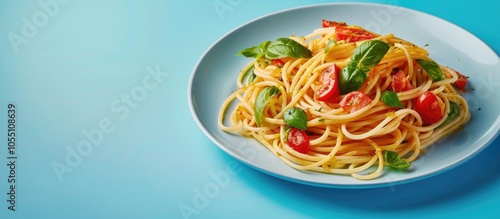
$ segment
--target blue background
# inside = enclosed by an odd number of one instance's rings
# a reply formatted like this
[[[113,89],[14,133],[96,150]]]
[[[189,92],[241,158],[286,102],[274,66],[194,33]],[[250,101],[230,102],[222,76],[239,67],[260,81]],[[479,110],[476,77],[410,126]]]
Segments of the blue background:
[[[500,152],[498,139],[474,158],[455,168],[437,176],[411,183],[371,189],[340,189],[315,187],[288,182],[262,173],[246,166],[218,149],[198,128],[191,115],[186,93],[189,78],[194,66],[205,50],[227,32],[251,20],[270,13],[299,6],[337,1],[302,0],[280,1],[221,0],[201,1],[122,1],[41,0],[37,1],[1,1],[0,6],[0,161],[0,218],[326,218],[411,218],[449,218],[491,217],[499,215],[500,191]],[[500,39],[497,34],[498,12],[492,5],[471,1],[392,0],[388,1],[361,1],[401,6],[425,12],[447,20],[473,33],[500,54]],[[10,102],[16,105],[16,212],[8,210],[8,194],[7,106]]]

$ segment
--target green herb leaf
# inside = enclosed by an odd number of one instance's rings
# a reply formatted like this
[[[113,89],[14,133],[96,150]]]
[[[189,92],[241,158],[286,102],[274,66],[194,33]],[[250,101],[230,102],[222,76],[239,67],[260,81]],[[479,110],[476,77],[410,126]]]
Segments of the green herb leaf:
[[[266,41],[262,42],[259,46],[250,47],[241,51],[236,55],[242,55],[248,58],[259,58],[264,57],[269,60],[288,57],[299,58],[308,58],[312,57],[312,52],[301,44],[292,39],[288,38],[279,38],[273,41]]]
[[[280,93],[280,91],[277,87],[273,86],[272,86],[264,88],[260,91],[256,99],[254,106],[254,112],[257,125],[260,126],[261,124],[262,118],[262,114],[265,107],[273,96]]]
[[[403,104],[402,103],[399,99],[396,93],[392,91],[385,91],[384,93],[383,91],[381,98],[384,103],[388,106],[393,107],[404,108]]]
[[[282,138],[282,142],[287,142],[288,136],[290,132],[291,128],[290,126],[286,126],[285,131],[285,133],[283,137]]]
[[[400,157],[398,153],[390,150],[384,150],[383,153],[384,159],[386,163],[387,164],[391,167],[396,169],[401,170],[409,168],[411,165],[410,163]]]
[[[267,48],[271,42],[269,41],[264,41],[258,46],[250,47],[243,50],[236,54],[238,55],[242,55],[248,58],[258,58],[263,57],[266,52]]]
[[[366,72],[364,70],[356,68],[357,67],[357,63],[350,61],[347,66],[342,69],[339,75],[339,90],[341,94],[346,94],[352,91],[355,91],[360,89],[362,85],[366,80],[368,76]]]
[[[251,67],[247,69],[247,70],[244,74],[242,78],[242,80],[241,82],[246,85],[250,84],[256,77],[255,73],[254,72],[255,67],[253,66],[251,66]]]
[[[279,58],[289,57],[298,58],[308,58],[312,57],[312,52],[301,44],[292,39],[288,38],[279,38],[269,44],[265,53],[265,58],[271,60]]]
[[[330,39],[326,45],[324,49],[324,53],[327,54],[331,46],[331,44],[336,45],[336,41],[334,39]]]
[[[367,41],[363,43],[353,52],[352,57],[352,61],[358,63],[358,67],[357,68],[361,69],[365,69],[368,71],[379,63],[388,51],[390,49],[390,45],[388,43],[378,40],[370,40],[372,41]]]
[[[390,45],[388,43],[378,40],[371,40],[363,43],[358,47],[356,48],[351,57],[351,60],[346,67],[344,67],[339,75],[339,89],[341,94],[346,94],[352,91],[359,90],[365,81],[368,76],[368,72],[374,67],[379,64],[382,59],[388,51],[390,49]]]
[[[434,82],[439,81],[445,79],[444,75],[441,70],[439,66],[436,62],[430,60],[416,59],[415,61],[420,65]]]
[[[453,120],[458,116],[460,109],[457,103],[455,102],[450,101],[450,112],[449,112],[447,117],[443,123],[439,126],[436,128],[439,128],[445,125]]]
[[[307,129],[307,123],[308,117],[304,110],[300,108],[295,107],[288,110],[284,113],[284,118],[285,124],[290,125],[288,126],[294,127],[298,129],[305,130]]]

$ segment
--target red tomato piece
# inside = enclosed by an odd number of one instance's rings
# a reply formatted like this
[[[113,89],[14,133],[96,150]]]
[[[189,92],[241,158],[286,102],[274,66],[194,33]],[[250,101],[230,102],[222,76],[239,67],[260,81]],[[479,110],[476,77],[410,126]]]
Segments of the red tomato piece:
[[[457,81],[454,82],[454,86],[459,90],[464,91],[465,89],[465,87],[467,83],[467,79],[465,78],[458,78]]]
[[[331,21],[323,19],[322,22],[322,26],[323,28],[330,27],[342,26],[346,26],[348,25],[344,22],[341,22]]]
[[[344,40],[349,43],[350,42],[355,42],[375,38],[375,35],[365,30],[361,29],[343,26],[337,26],[335,30],[336,34],[336,39],[337,41]]]
[[[459,90],[464,91],[465,91],[465,87],[467,83],[468,80],[467,79],[468,77],[464,75],[457,71],[458,78],[457,81],[455,81],[453,85]]]
[[[287,143],[290,147],[296,151],[301,153],[306,154],[310,151],[310,142],[309,138],[307,134],[304,130],[302,130],[295,128],[291,128],[288,134],[287,139]]]
[[[278,66],[276,67],[282,68],[284,66],[285,62],[284,60],[280,59],[274,59],[271,61],[271,65]]]
[[[352,91],[343,97],[339,104],[346,112],[351,113],[352,113],[366,106],[371,103],[372,99],[366,94],[362,92],[358,91]]]
[[[436,122],[440,120],[443,117],[439,103],[435,94],[429,91],[428,91],[421,94],[415,99],[414,100],[414,110],[421,116],[423,123],[428,125]]]
[[[407,67],[408,63],[406,62],[403,63],[403,64],[396,68],[393,68],[391,74],[392,75],[396,74],[397,73],[401,70],[403,70]],[[416,63],[415,61],[414,63]]]
[[[338,79],[338,77],[340,69],[334,64],[323,70],[321,75],[320,80],[322,83],[321,87],[317,90],[316,95],[317,93],[317,100],[322,101],[330,101],[334,99],[339,96]]]
[[[396,74],[392,76],[391,87],[394,92],[400,92],[412,89],[413,88],[412,86],[406,77],[405,73],[403,71],[399,70]]]

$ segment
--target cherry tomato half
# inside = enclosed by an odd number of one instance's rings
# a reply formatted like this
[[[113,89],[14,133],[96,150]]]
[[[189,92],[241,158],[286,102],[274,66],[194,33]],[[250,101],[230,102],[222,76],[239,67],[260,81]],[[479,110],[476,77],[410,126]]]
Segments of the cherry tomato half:
[[[322,101],[330,101],[334,99],[339,96],[338,79],[338,77],[340,69],[334,64],[323,70],[321,75],[320,80],[322,83],[321,87],[317,90],[316,95],[317,93],[317,100]]]
[[[327,20],[323,19],[322,22],[322,27],[324,28],[329,27],[346,26],[348,25],[344,22],[339,22]]]
[[[394,92],[400,92],[412,89],[413,88],[412,86],[406,77],[405,73],[403,71],[399,70],[396,74],[392,76],[391,87]]]
[[[366,94],[362,92],[358,91],[353,91],[344,96],[343,98],[339,104],[346,112],[351,113],[352,113],[366,106],[371,103],[372,99]]]
[[[465,90],[465,87],[467,83],[467,79],[465,78],[458,78],[457,81],[454,82],[454,85],[458,90],[463,91]]]
[[[301,153],[306,154],[310,151],[310,142],[309,138],[307,134],[304,130],[302,130],[295,128],[291,128],[288,134],[287,139],[287,143],[290,147],[296,151]]]
[[[468,77],[464,75],[457,71],[458,78],[457,81],[455,81],[453,85],[459,90],[461,91],[465,91],[465,87],[467,83],[468,80],[467,79]]]
[[[351,27],[348,27],[346,23],[344,22],[339,22],[327,20],[322,19],[322,26],[323,28],[330,27],[336,27],[335,32],[336,32],[336,36],[335,40],[340,41],[340,40],[344,40],[347,42],[356,42],[358,41],[371,39],[375,37],[375,35],[363,29]]]
[[[349,43],[350,42],[354,42],[371,39],[375,37],[375,35],[365,30],[343,26],[337,26],[335,30],[336,34],[336,39],[337,41],[344,40]]]
[[[434,93],[428,91],[421,94],[415,99],[414,100],[414,110],[421,116],[423,123],[428,125],[434,123],[438,121],[442,118],[442,114],[437,97]]]
[[[277,66],[277,67],[281,68],[285,65],[285,61],[281,59],[274,59],[271,61],[271,65]]]

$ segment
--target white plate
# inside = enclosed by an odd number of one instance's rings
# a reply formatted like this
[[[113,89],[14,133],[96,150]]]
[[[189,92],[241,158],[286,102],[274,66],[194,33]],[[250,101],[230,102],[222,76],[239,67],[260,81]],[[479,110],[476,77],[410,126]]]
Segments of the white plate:
[[[500,60],[497,54],[478,38],[461,28],[448,22],[428,14],[400,7],[374,4],[327,4],[296,8],[275,13],[253,20],[228,33],[210,47],[194,67],[188,86],[188,98],[192,115],[201,129],[213,142],[230,155],[256,169],[280,178],[306,184],[329,187],[358,188],[392,185],[413,181],[434,175],[457,166],[473,156],[483,149],[496,137],[500,127],[499,101],[500,73]],[[423,46],[427,44],[430,56],[438,62],[452,67],[469,76],[470,91],[465,96],[470,106],[471,120],[459,135],[452,135],[428,148],[427,153],[414,162],[410,172],[388,172],[379,178],[367,181],[358,180],[348,176],[298,171],[286,165],[256,141],[221,131],[217,125],[218,112],[223,100],[235,90],[237,76],[242,67],[251,60],[234,54],[250,46],[259,45],[262,41],[295,35],[305,35],[320,27],[322,19],[341,21],[362,26],[373,31],[383,34],[393,33],[397,36]]]

